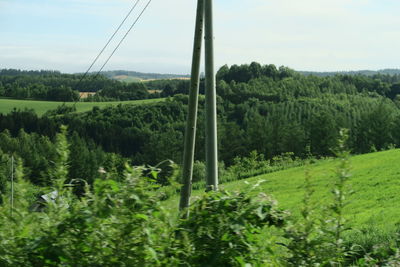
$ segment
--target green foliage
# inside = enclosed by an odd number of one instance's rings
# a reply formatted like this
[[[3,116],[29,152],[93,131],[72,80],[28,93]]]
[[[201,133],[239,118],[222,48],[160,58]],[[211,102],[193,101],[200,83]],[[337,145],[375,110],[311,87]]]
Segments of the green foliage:
[[[4,200],[3,197],[3,193],[4,195],[6,191],[7,181],[10,175],[10,159],[7,155],[3,153],[1,149],[0,150],[0,204],[2,204]]]
[[[375,227],[363,227],[352,233],[347,239],[351,241],[352,244],[358,244],[352,247],[352,257],[358,266],[395,266],[399,264],[400,258],[399,249],[400,247],[399,230],[395,231],[392,235],[388,236],[384,231]],[[348,247],[351,243],[347,241],[350,244],[346,244]]]
[[[190,242],[189,254],[184,262],[189,266],[240,266],[238,259],[247,262],[253,262],[260,259],[260,255],[256,255],[254,251],[257,239],[257,235],[260,235],[264,227],[270,226],[283,227],[286,215],[282,210],[277,209],[274,202],[264,195],[254,199],[243,193],[233,194],[226,192],[212,192],[207,194],[199,200],[194,203],[190,209],[190,217],[179,222],[178,227],[179,231],[178,235]]]
[[[400,149],[392,150],[351,157],[351,176],[346,183],[351,186],[352,194],[348,194],[346,204],[344,208],[344,217],[350,227],[355,229],[366,228],[376,228],[389,239],[394,238],[399,221],[400,211],[397,207],[400,201],[400,197],[397,191],[400,168],[396,163],[400,157]],[[224,184],[223,188],[230,191],[245,187],[249,184],[257,183],[260,179],[265,180],[255,192],[266,192],[279,201],[280,207],[287,209],[297,218],[301,217],[299,205],[304,197],[304,167],[297,167],[246,179]],[[313,177],[311,181],[314,191],[312,198],[317,213],[322,211],[323,206],[327,207],[333,198],[331,191],[337,176],[331,171],[337,169],[337,161],[330,158],[314,162],[308,167]],[[345,240],[352,231],[345,233]],[[193,194],[201,194],[200,191]]]
[[[340,128],[349,128],[349,147],[352,153],[365,153],[374,148],[378,151],[400,145],[399,125],[400,117],[399,109],[389,96],[395,88],[396,81],[384,76],[380,77],[341,75],[329,77],[304,76],[284,67],[277,68],[272,65],[261,66],[257,63],[239,66],[223,66],[218,75],[217,91],[219,96],[218,100],[219,128],[219,159],[228,167],[234,165],[235,158],[245,158],[254,150],[268,160],[288,152],[294,152],[294,157],[307,158],[310,154],[317,158],[334,156],[332,149],[336,147]],[[187,92],[189,84],[187,80],[159,80],[143,83],[119,86],[111,83],[104,87],[98,94],[106,98],[130,98],[137,94],[145,94],[145,87],[155,90],[161,90],[160,95],[175,96],[164,102],[140,107],[116,106],[102,109],[94,108],[89,112],[82,114],[68,112],[54,116],[50,114],[41,118],[36,118],[26,112],[16,112],[12,114],[0,116],[0,130],[9,129],[13,134],[23,128],[28,132],[33,132],[53,137],[61,124],[68,125],[71,132],[75,132],[87,143],[93,142],[104,150],[131,158],[135,165],[149,164],[154,165],[168,158],[179,164],[182,159],[182,151],[187,105]],[[195,160],[204,160],[204,99],[200,98],[199,108],[198,129]],[[83,105],[91,103],[76,103],[77,112],[82,111]],[[61,108],[54,113],[63,113]]]
[[[0,238],[0,266],[188,266],[352,266],[396,266],[399,261],[399,244],[398,239],[387,242],[381,239],[371,239],[364,241],[356,237],[344,240],[343,234],[347,227],[344,218],[347,190],[345,185],[349,182],[348,153],[344,149],[345,139],[339,140],[338,161],[333,189],[333,196],[326,212],[320,213],[313,201],[315,192],[314,181],[311,175],[307,174],[304,184],[305,189],[301,211],[301,219],[297,220],[285,211],[277,207],[276,202],[264,194],[252,196],[261,187],[259,182],[251,191],[245,190],[240,193],[230,193],[226,191],[206,193],[191,205],[189,219],[178,219],[164,210],[162,201],[164,192],[154,185],[160,169],[126,166],[123,179],[114,179],[112,174],[107,173],[101,178],[95,180],[92,185],[86,184],[83,194],[79,197],[73,194],[73,184],[66,184],[65,179],[68,175],[69,152],[65,128],[63,128],[56,141],[57,159],[54,163],[54,184],[49,188],[40,188],[49,197],[44,203],[44,208],[39,212],[32,211],[32,205],[37,201],[33,196],[39,194],[39,188],[24,180],[21,161],[17,159],[15,207],[12,214],[7,201],[0,206]],[[264,159],[253,152],[245,164],[251,167]],[[285,160],[275,159],[279,163]],[[143,173],[152,178],[143,177]],[[7,192],[4,197],[10,198]]]
[[[294,153],[290,152],[284,153],[280,155],[274,157],[270,160],[266,160],[263,154],[258,154],[257,151],[252,151],[248,157],[236,157],[233,164],[226,169],[221,172],[221,177],[220,181],[223,183],[230,182],[260,175],[275,172],[286,169],[290,168],[304,165],[305,161],[301,159],[294,156]]]
[[[178,221],[176,225],[162,208],[159,194],[153,180],[139,176],[146,172],[157,178],[156,169],[134,168],[126,166],[125,176],[122,183],[106,177],[95,180],[92,187],[86,186],[84,194],[79,198],[74,195],[72,186],[64,183],[67,176],[67,165],[69,154],[65,127],[57,137],[57,151],[58,159],[55,163],[54,171],[55,179],[54,185],[45,191],[51,192],[52,198],[48,198],[42,211],[33,213],[30,208],[36,201],[30,197],[34,186],[19,177],[16,181],[17,194],[15,212],[0,218],[0,266],[169,266],[177,264],[194,264],[198,266],[200,262],[210,262],[214,259],[217,263],[238,265],[239,260],[253,261],[257,260],[256,253],[249,257],[246,252],[253,252],[253,245],[258,239],[254,235],[259,235],[264,227],[274,225],[279,227],[284,224],[285,213],[275,207],[275,203],[264,196],[253,200],[245,194],[211,193],[194,204],[191,219]],[[214,240],[221,244],[218,258],[207,254]],[[5,215],[9,205],[1,205],[0,210]],[[202,241],[208,238],[208,243],[201,246]],[[218,223],[210,227],[208,221]],[[219,211],[225,216],[216,216]]]
[[[159,97],[160,93],[164,88],[161,86],[164,82],[150,81],[149,88],[146,83],[131,83],[121,82],[101,76],[90,75],[83,79],[82,75],[70,74],[62,74],[58,72],[46,71],[23,71],[9,69],[11,70],[0,70],[0,97],[6,97],[20,99],[29,99],[55,101],[71,102],[78,101],[80,97],[79,92],[97,92],[94,96],[90,96],[83,101],[95,101],[99,102],[108,101],[117,101],[146,99]],[[188,85],[188,79],[186,80],[165,80],[166,83],[175,84],[175,81]],[[157,76],[167,78],[169,75],[161,75],[147,74],[148,78]],[[171,96],[180,92],[166,92],[163,96]],[[114,75],[108,72],[107,76],[114,78]],[[152,94],[148,93],[150,89],[157,92]],[[185,91],[180,90],[181,94]]]
[[[0,219],[0,266],[114,266],[119,263],[125,266],[150,266],[161,265],[161,261],[166,259],[162,254],[168,243],[168,223],[164,218],[165,214],[161,208],[157,195],[152,193],[155,188],[144,178],[140,178],[139,174],[140,170],[127,167],[123,184],[112,180],[95,180],[92,191],[87,187],[84,195],[80,198],[75,197],[71,188],[64,185],[66,175],[68,156],[65,133],[60,133],[58,137],[57,149],[59,157],[55,167],[55,173],[60,174],[52,190],[57,193],[55,199],[47,202],[45,210],[41,212],[29,212],[29,203],[19,204],[13,216],[5,216]],[[24,200],[29,199],[23,188],[28,189],[32,185],[19,183],[19,192],[18,199]],[[6,210],[7,206],[0,206],[3,215]]]
[[[173,80],[154,80],[145,82],[146,87],[150,90],[161,92],[159,94],[164,97],[174,96],[179,94],[183,94],[187,95],[189,93],[190,81],[189,79],[185,80],[182,80],[177,79]],[[203,84],[201,81],[200,89],[203,93],[204,91]]]
[[[52,101],[42,101],[24,100],[4,99],[0,99],[0,113],[6,114],[18,110],[33,110],[37,115],[41,116],[45,114],[50,116],[70,113],[71,111],[82,112],[86,112],[91,110],[95,107],[104,108],[110,106],[115,106],[120,104],[133,105],[137,105],[148,104],[158,102],[164,99],[150,99],[142,100],[124,101],[102,102],[89,102],[63,103]],[[76,110],[73,110],[75,106]],[[45,113],[50,112],[47,114]]]
[[[258,151],[252,151],[248,157],[236,157],[232,165],[226,167],[223,162],[219,162],[218,166],[219,182],[220,184],[224,184],[235,181],[264,174],[276,172],[287,169],[304,165],[306,161],[300,158],[294,157],[294,153],[290,152],[277,156],[270,160],[265,159],[263,155],[256,152]],[[195,161],[193,167],[193,175],[192,179],[193,185],[193,189],[201,189],[205,188],[205,163],[201,161]],[[181,174],[177,176],[181,178]]]
[[[214,266],[338,266],[355,264],[361,266],[386,265],[395,267],[399,260],[399,241],[387,233],[397,233],[394,224],[398,219],[396,205],[398,201],[397,183],[398,169],[392,162],[398,161],[398,150],[353,159],[358,164],[350,178],[348,162],[349,153],[344,150],[344,140],[337,141],[342,127],[349,128],[347,144],[353,153],[385,150],[400,145],[400,115],[397,103],[398,77],[337,75],[332,77],[303,76],[287,68],[254,64],[221,68],[217,76],[221,181],[234,190],[255,180],[250,179],[242,182],[236,180],[284,169],[289,170],[264,176],[266,181],[251,193],[207,193],[192,205],[189,220],[178,220],[163,210],[161,201],[176,193],[176,168],[162,165],[145,168],[123,167],[125,160],[121,156],[129,157],[134,164],[145,166],[158,164],[166,159],[180,162],[188,96],[175,94],[187,92],[188,81],[159,81],[146,84],[124,85],[101,78],[81,86],[103,86],[97,96],[105,100],[117,98],[149,97],[146,88],[163,89],[159,94],[176,97],[153,105],[95,108],[84,114],[69,113],[67,105],[40,118],[32,112],[15,110],[7,115],[0,115],[0,157],[5,163],[0,163],[0,188],[3,200],[0,222],[0,266]],[[30,78],[12,78],[15,73],[6,71],[0,82],[0,92],[7,95],[11,92],[21,98],[32,97],[33,93],[47,95],[51,87],[63,96],[80,77],[65,77],[58,73],[42,73],[47,77],[37,78],[40,73],[26,73]],[[204,100],[200,100],[197,148],[194,180],[204,180],[204,119]],[[333,178],[326,174],[326,169],[332,168],[332,159],[316,162],[313,176],[307,175],[304,184],[299,169],[287,168],[304,165],[304,158],[322,158],[339,155],[337,171]],[[10,216],[7,163],[11,154],[15,155],[19,172],[16,184],[16,207]],[[274,194],[284,207],[293,210],[293,217],[288,217],[266,197],[254,198],[256,191]],[[31,212],[30,207],[35,204],[35,196],[56,192],[56,197],[45,203],[41,212]],[[347,191],[348,182],[357,191],[356,198]],[[65,129],[57,135],[60,125],[68,125],[69,134]],[[362,224],[361,230],[346,231]],[[42,78],[46,85],[33,84]],[[374,231],[375,224],[386,232]],[[170,186],[159,189],[156,183]],[[45,185],[51,187],[38,189],[36,185]],[[340,145],[339,154],[333,149]],[[302,207],[297,207],[303,198]]]
[[[68,163],[70,150],[69,152],[69,146],[67,140],[67,128],[64,126],[61,127],[61,131],[56,137],[56,150],[57,156],[55,162],[54,161],[55,166],[52,175],[54,179],[56,179],[62,182],[58,185],[57,186],[58,188],[62,187],[65,182],[67,178],[68,172]]]
[[[345,188],[350,177],[350,165],[349,161],[350,153],[346,147],[346,143],[348,140],[348,131],[343,129],[340,132],[339,145],[336,154],[340,162],[336,170],[336,180],[332,191],[334,198],[329,208],[331,209],[333,219],[329,222],[332,224],[332,228],[328,229],[328,233],[334,234],[334,254],[333,261],[337,264],[341,264],[344,260],[344,256],[346,256],[345,249],[343,242],[343,234],[346,229],[345,227],[344,210],[347,203],[347,196],[350,194],[349,189]]]
[[[144,83],[133,83],[131,84],[122,86],[114,87],[108,87],[101,90],[98,94],[101,97],[109,99],[122,101],[133,100],[145,99],[150,98],[150,95]]]
[[[336,180],[332,192],[334,197],[328,208],[317,217],[315,211],[316,207],[312,200],[312,196],[315,190],[313,187],[309,170],[307,169],[305,178],[304,187],[305,193],[303,199],[303,205],[300,212],[301,218],[295,223],[288,226],[285,230],[285,236],[289,242],[284,246],[289,250],[291,255],[288,259],[289,266],[315,266],[319,265],[326,266],[341,266],[345,261],[346,257],[350,256],[352,247],[346,249],[343,239],[343,233],[346,229],[343,215],[345,204],[345,200],[348,193],[344,186],[349,177],[349,153],[346,149],[346,144],[348,137],[346,131],[342,130],[338,148],[336,154],[340,162],[336,170]]]
[[[45,116],[53,116],[65,114],[78,111],[77,110],[76,107],[76,105],[69,106],[64,103],[63,104],[57,107],[56,109],[47,111],[45,114]]]
[[[205,175],[206,171],[206,167],[204,162],[199,161],[195,161],[193,165],[193,174],[192,179],[193,183],[202,182],[206,181],[206,177]]]
[[[62,133],[56,135],[54,142],[48,138],[35,133],[29,134],[22,130],[13,138],[8,130],[0,133],[0,150],[4,152],[0,154],[1,159],[0,166],[0,181],[4,181],[6,173],[9,177],[10,155],[13,154],[22,160],[24,166],[25,178],[35,184],[43,186],[52,184],[56,176],[65,180],[78,179],[82,179],[89,183],[99,176],[98,170],[102,166],[107,172],[111,172],[118,175],[123,173],[123,166],[127,160],[118,155],[114,154],[106,153],[93,143],[87,143],[83,140],[74,132],[71,136],[67,136],[66,128],[62,128]],[[66,163],[67,155],[64,154],[67,146],[71,151],[73,155]],[[64,166],[60,169],[56,169],[55,166]],[[69,139],[69,145],[65,139]]]

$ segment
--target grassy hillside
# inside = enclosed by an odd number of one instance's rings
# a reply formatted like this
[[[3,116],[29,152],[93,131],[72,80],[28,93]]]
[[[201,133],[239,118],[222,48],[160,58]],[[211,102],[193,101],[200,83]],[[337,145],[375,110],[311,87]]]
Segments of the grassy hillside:
[[[4,99],[0,99],[0,113],[8,113],[15,108],[18,109],[33,109],[38,115],[42,115],[49,110],[54,109],[63,104],[62,102],[44,101],[22,100]],[[144,104],[156,102],[163,100],[161,99],[149,99],[147,100],[136,100],[132,101],[112,102],[77,102],[76,105],[77,112],[83,112],[91,110],[95,105],[101,108],[107,106],[121,104]],[[67,102],[66,105],[75,105],[71,102]]]
[[[349,187],[355,192],[348,198],[349,203],[345,210],[345,216],[351,226],[357,226],[357,228],[372,227],[387,232],[391,232],[396,227],[395,224],[400,222],[400,196],[399,192],[400,188],[400,166],[398,163],[400,159],[400,149],[357,156],[351,158],[351,177],[348,183]],[[222,185],[221,187],[229,191],[241,190],[252,187],[260,181],[265,181],[251,193],[257,194],[262,192],[272,196],[277,200],[280,207],[287,209],[294,214],[298,214],[304,194],[304,187],[305,167],[299,167],[259,176],[248,179]],[[315,191],[313,198],[316,207],[320,208],[324,205],[329,204],[333,197],[331,191],[335,178],[334,170],[339,162],[333,159],[319,162],[308,167],[311,175]],[[199,191],[195,191],[195,196],[202,193]]]
[[[121,75],[116,76],[112,77],[113,79],[124,82],[130,83],[144,81],[141,78],[133,76]]]

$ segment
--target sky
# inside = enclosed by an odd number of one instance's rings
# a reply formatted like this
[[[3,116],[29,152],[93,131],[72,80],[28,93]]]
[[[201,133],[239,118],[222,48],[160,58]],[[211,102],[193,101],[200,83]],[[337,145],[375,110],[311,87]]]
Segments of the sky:
[[[214,0],[215,64],[217,68],[225,64],[245,64],[254,61],[264,64],[284,65],[297,70],[320,71],[375,70],[387,68],[400,68],[400,0]],[[34,70],[45,69],[72,73],[85,71],[133,5],[136,0],[0,0],[0,68],[13,68]],[[120,69],[145,72],[188,74],[190,70],[196,8],[196,0],[154,0],[104,70],[116,70]],[[98,70],[144,6],[148,0],[140,0],[137,8],[93,69]]]

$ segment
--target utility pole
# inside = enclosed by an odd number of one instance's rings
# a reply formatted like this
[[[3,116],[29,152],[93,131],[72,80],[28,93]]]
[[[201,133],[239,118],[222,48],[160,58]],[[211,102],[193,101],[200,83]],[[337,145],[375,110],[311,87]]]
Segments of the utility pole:
[[[214,45],[213,22],[213,0],[205,0],[205,50],[205,65],[206,79],[205,83],[206,87],[206,99],[205,103],[206,107],[206,167],[207,187],[207,191],[214,190],[218,190],[218,167],[217,134],[217,123],[216,100],[215,72],[214,69]]]
[[[187,121],[185,135],[183,166],[182,174],[183,182],[184,183],[181,191],[180,208],[181,210],[189,208],[190,203],[190,199],[192,187],[193,165],[195,148],[196,127],[197,121],[198,101],[200,77],[200,68],[204,21],[204,0],[198,0],[197,9],[194,42],[190,86]],[[188,211],[184,216],[188,217]]]
[[[205,60],[206,82],[206,99],[205,103],[206,113],[206,163],[207,191],[218,190],[218,165],[217,142],[217,124],[216,101],[215,73],[214,68],[214,52],[213,43],[214,39],[213,30],[213,17],[212,0],[198,0],[192,64],[191,77],[191,83],[189,95],[189,109],[186,126],[184,150],[183,169],[182,173],[184,184],[181,191],[180,208],[181,210],[189,208],[192,185],[192,180],[196,130],[198,103],[199,85],[200,63],[203,32],[203,26],[205,30]],[[187,218],[189,214],[186,212],[183,216]]]

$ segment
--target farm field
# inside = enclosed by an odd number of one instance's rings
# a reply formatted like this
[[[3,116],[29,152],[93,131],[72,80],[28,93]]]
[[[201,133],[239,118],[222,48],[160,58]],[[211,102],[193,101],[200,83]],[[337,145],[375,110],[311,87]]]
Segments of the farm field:
[[[14,109],[21,109],[19,110],[28,109],[33,109],[39,115],[43,115],[46,111],[54,109],[63,104],[63,102],[46,101],[24,100],[4,99],[0,99],[0,113],[8,113]],[[136,104],[134,105],[143,104],[147,104],[162,101],[162,99],[147,99],[145,100],[122,101],[110,102],[77,102],[76,105],[77,112],[83,112],[91,110],[95,105],[101,108],[112,105],[125,104]],[[65,105],[74,105],[73,102],[66,102]]]
[[[141,78],[133,76],[123,75],[117,75],[119,76],[114,76],[113,78],[119,81],[125,82],[128,83],[139,82],[144,81]]]
[[[400,167],[397,163],[400,159],[400,149],[355,156],[350,159],[351,167],[351,176],[347,184],[349,188],[353,193],[348,196],[348,204],[344,211],[348,224],[352,227],[374,229],[385,232],[393,232],[400,221],[400,211],[399,207],[400,201]],[[318,162],[308,167],[298,167],[221,185],[222,189],[229,191],[241,191],[252,188],[256,183],[261,184],[250,192],[254,194],[264,193],[271,196],[278,201],[278,206],[287,210],[298,216],[304,194],[304,185],[305,169],[309,169],[312,184],[315,191],[312,199],[316,209],[320,209],[332,202],[333,196],[331,190],[335,181],[334,171],[339,162],[335,158]],[[178,197],[167,204],[171,209],[177,207]],[[202,190],[194,191],[194,196],[202,195]]]

